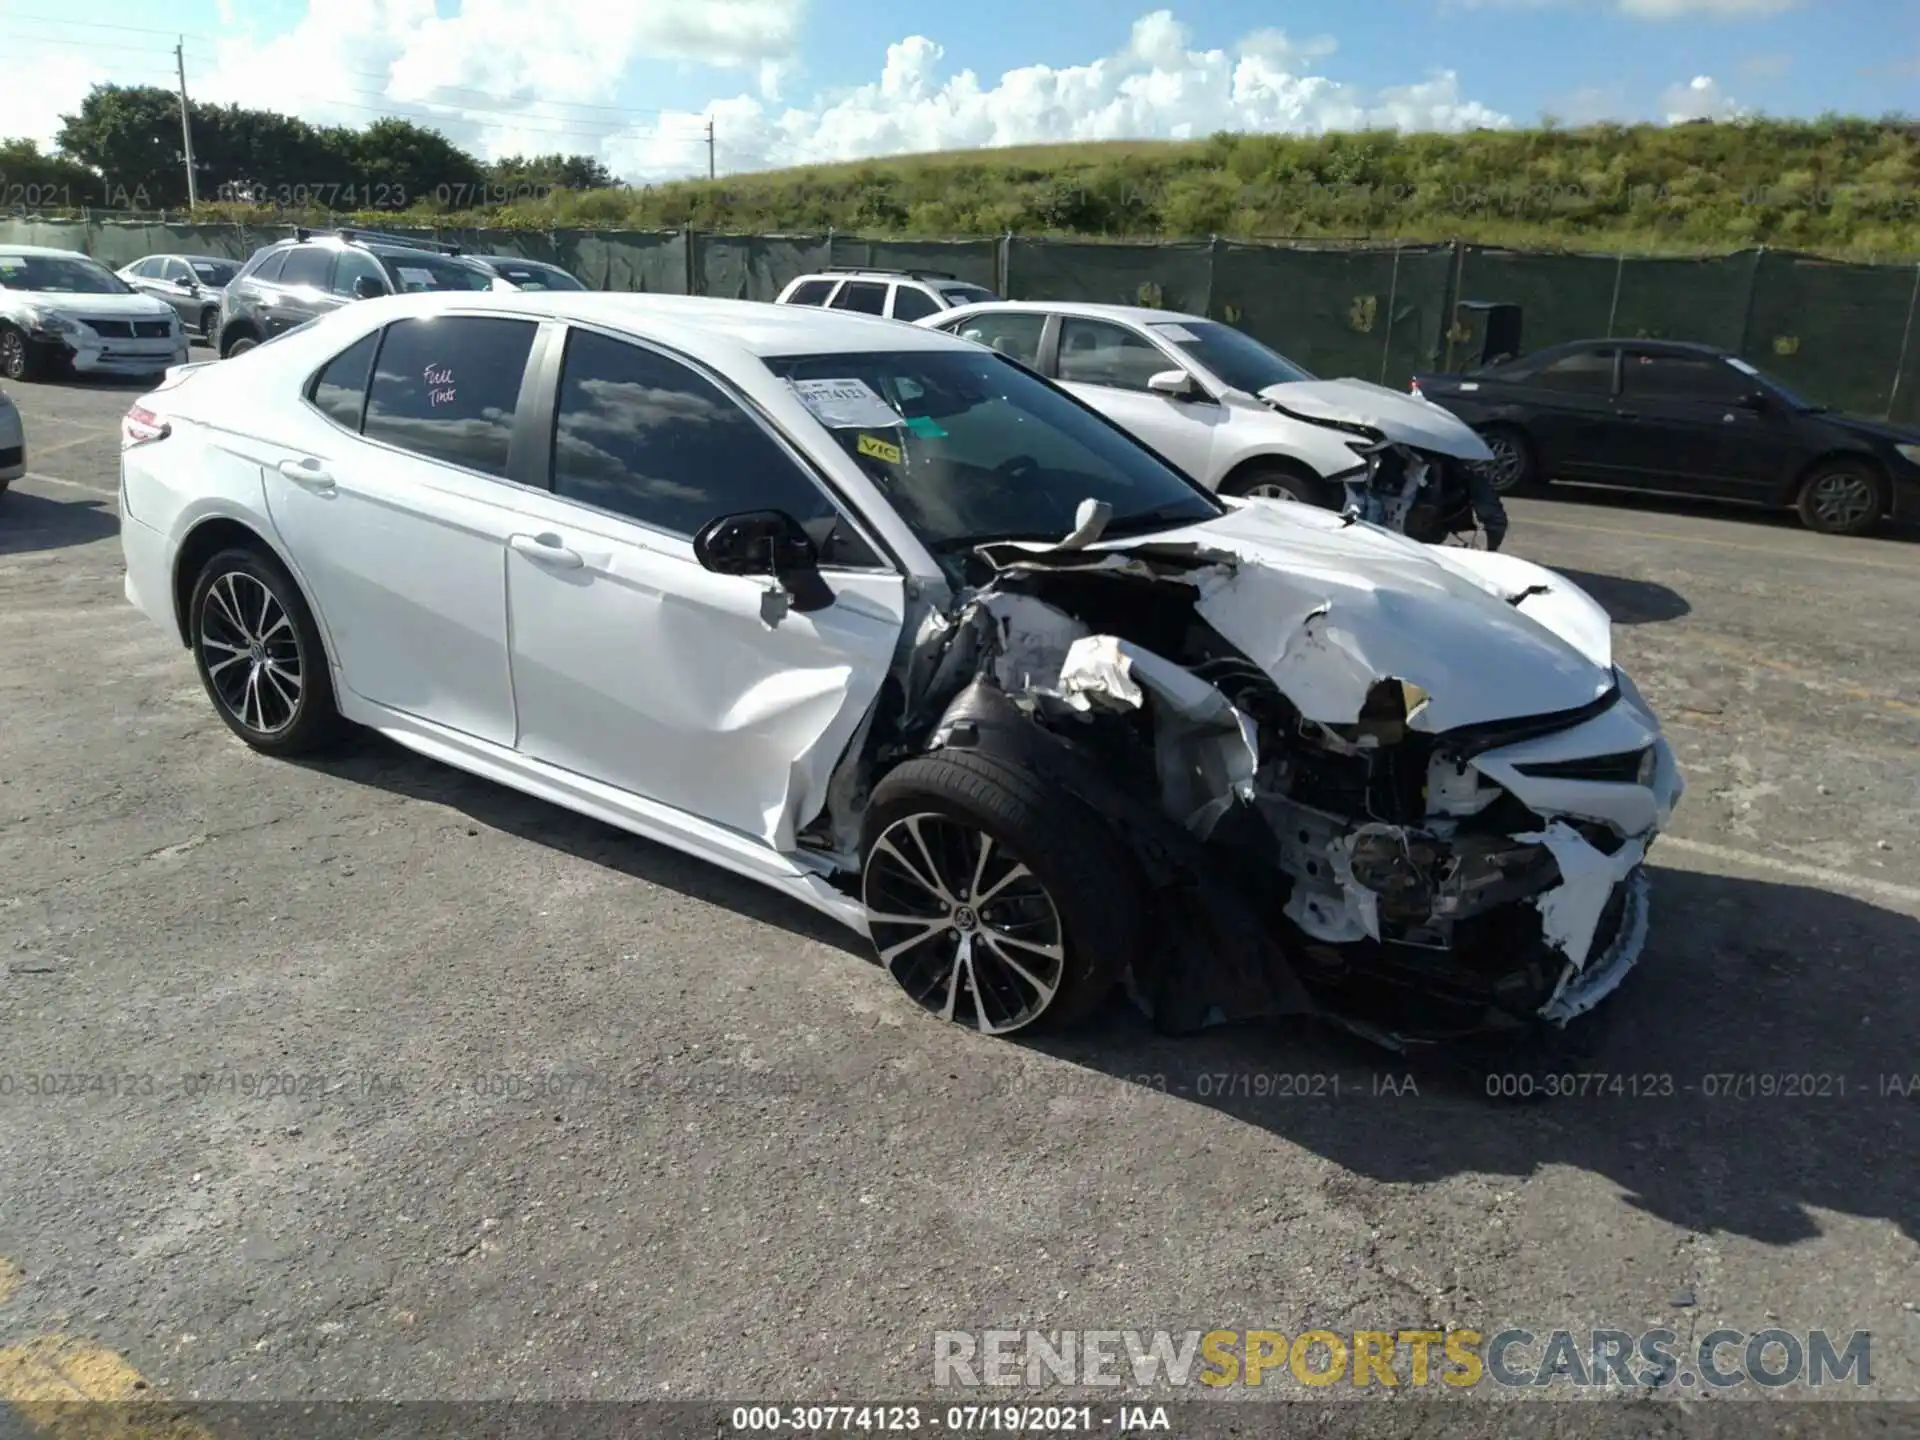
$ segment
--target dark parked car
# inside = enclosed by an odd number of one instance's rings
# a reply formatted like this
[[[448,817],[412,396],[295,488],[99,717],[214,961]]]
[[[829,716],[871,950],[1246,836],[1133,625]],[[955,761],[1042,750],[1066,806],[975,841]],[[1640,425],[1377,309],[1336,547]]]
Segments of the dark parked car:
[[[460,257],[460,247],[354,230],[320,233],[298,230],[293,239],[277,242],[255,253],[227,287],[218,328],[218,349],[223,359],[242,352],[352,301],[397,293],[439,290],[488,291],[496,281],[489,270]]]
[[[1809,529],[1841,535],[1864,534],[1890,515],[1920,519],[1920,429],[1839,412],[1811,401],[1727,351],[1705,345],[1653,341],[1579,341],[1459,374],[1415,376],[1413,389],[1477,428],[1496,455],[1489,468],[1498,489],[1518,492],[1556,479],[1794,508]]]
[[[582,291],[590,288],[572,274],[557,266],[512,256],[490,255],[465,257],[518,290],[551,291]]]
[[[132,288],[165,301],[179,314],[183,327],[210,342],[216,330],[225,288],[240,268],[240,262],[227,258],[197,255],[169,254],[147,256],[122,268],[116,273]]]

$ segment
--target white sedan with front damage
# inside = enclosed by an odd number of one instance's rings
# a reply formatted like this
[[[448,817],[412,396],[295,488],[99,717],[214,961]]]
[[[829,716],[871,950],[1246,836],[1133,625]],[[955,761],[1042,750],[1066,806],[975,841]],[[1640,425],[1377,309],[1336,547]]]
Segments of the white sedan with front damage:
[[[966,305],[915,322],[986,345],[1037,370],[1123,427],[1188,474],[1223,495],[1268,497],[1340,508],[1347,485],[1390,458],[1395,471],[1433,472],[1488,461],[1493,455],[1477,432],[1439,405],[1356,378],[1321,379],[1245,332],[1206,317],[1154,309],[1061,301],[995,301]]]
[[[0,243],[0,377],[15,381],[36,381],[52,370],[82,375],[126,376],[147,380],[188,359],[188,342],[178,316],[169,304],[138,291],[87,255],[58,249]]]
[[[1673,755],[1645,703],[1612,661],[1608,616],[1568,580],[1513,557],[1437,549],[1306,506],[1215,498],[1071,395],[977,344],[860,315],[697,298],[550,292],[412,295],[349,306],[221,365],[183,367],[127,413],[121,503],[127,596],[191,653],[217,714],[247,743],[272,755],[313,750],[355,723],[453,765],[674,846],[777,888],[865,933],[908,996],[937,1016],[998,1035],[1086,1015],[1122,985],[1170,1031],[1254,1015],[1319,1014],[1397,1046],[1547,1035],[1609,994],[1636,960],[1647,928],[1646,853],[1682,790]]]

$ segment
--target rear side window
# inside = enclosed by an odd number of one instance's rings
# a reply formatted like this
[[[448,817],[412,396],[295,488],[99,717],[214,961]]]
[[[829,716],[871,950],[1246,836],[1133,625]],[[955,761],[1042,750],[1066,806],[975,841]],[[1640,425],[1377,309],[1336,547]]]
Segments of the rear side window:
[[[328,363],[316,378],[310,396],[312,403],[333,422],[350,431],[359,432],[365,407],[369,375],[382,332],[375,330]]]
[[[501,478],[506,475],[511,434],[522,380],[537,327],[533,321],[489,317],[451,316],[397,321],[386,329],[369,388],[363,434],[417,455]]]
[[[833,300],[833,307],[878,316],[884,315],[888,288],[884,283],[849,281]]]
[[[1523,382],[1537,388],[1565,393],[1605,396],[1612,392],[1615,350],[1610,349],[1573,353],[1548,363],[1529,379]]]
[[[836,281],[816,279],[802,282],[788,298],[787,303],[814,306],[823,305],[831,293]]]
[[[325,289],[329,283],[334,261],[334,252],[329,248],[318,246],[298,246],[289,252],[279,276],[279,283],[290,286],[312,286]]]
[[[892,314],[893,318],[905,321],[914,321],[935,313],[941,308],[933,298],[916,286],[901,284],[896,287]]]

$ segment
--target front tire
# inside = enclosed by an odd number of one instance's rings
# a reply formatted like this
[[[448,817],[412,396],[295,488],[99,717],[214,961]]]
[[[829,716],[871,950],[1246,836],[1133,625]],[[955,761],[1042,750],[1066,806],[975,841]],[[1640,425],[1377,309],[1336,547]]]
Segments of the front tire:
[[[211,345],[215,342],[218,323],[219,311],[217,307],[209,307],[200,314],[200,331],[203,341]]]
[[[1797,496],[1796,510],[1804,526],[1816,532],[1840,536],[1860,536],[1877,528],[1887,509],[1886,481],[1868,466],[1854,461],[1826,462],[1809,475]]]
[[[930,1013],[991,1035],[1009,1035],[1040,1025],[1069,1025],[1088,1017],[1109,997],[1145,927],[1130,862],[1105,827],[1073,797],[1006,763],[970,752],[945,752],[903,762],[875,788],[865,825],[862,895],[877,956],[909,996]]]
[[[219,552],[207,561],[196,580],[190,603],[190,631],[196,666],[215,709],[225,723],[253,749],[278,757],[316,752],[337,738],[342,726],[331,687],[330,672],[319,630],[295,582],[275,560],[255,549],[237,548]]]
[[[1332,497],[1334,487],[1301,467],[1282,464],[1263,464],[1248,467],[1228,477],[1219,487],[1222,494],[1238,497],[1257,497],[1309,504],[1328,509],[1334,508]]]
[[[19,382],[38,381],[45,371],[45,356],[24,332],[13,325],[0,323],[0,377]]]

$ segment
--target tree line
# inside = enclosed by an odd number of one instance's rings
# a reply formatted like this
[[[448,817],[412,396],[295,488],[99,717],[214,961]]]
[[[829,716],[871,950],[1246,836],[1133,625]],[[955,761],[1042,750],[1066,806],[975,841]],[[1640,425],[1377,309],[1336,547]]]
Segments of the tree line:
[[[544,197],[556,189],[579,191],[612,188],[617,182],[601,161],[585,155],[514,156],[486,163],[431,128],[400,118],[382,118],[364,127],[320,126],[271,111],[194,102],[190,103],[196,196],[201,203],[232,203],[339,212],[424,210],[466,211]],[[64,115],[51,152],[29,139],[0,140],[0,207],[51,210],[78,208],[149,210],[185,209],[189,199],[178,95],[160,86],[95,86],[76,113]]]

